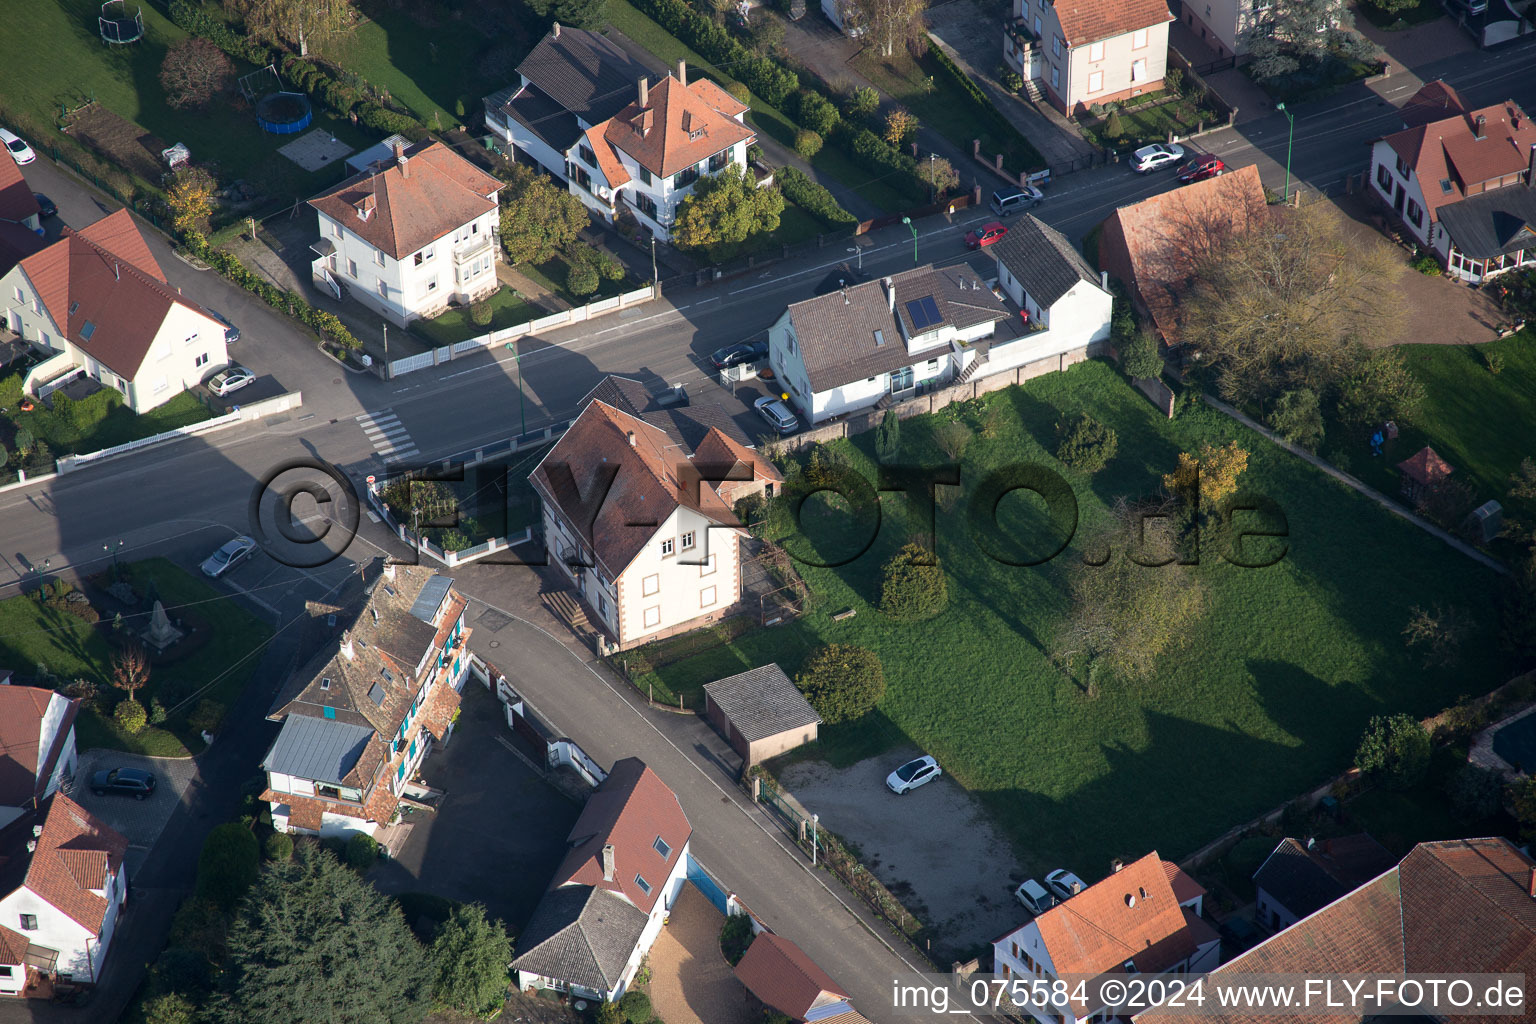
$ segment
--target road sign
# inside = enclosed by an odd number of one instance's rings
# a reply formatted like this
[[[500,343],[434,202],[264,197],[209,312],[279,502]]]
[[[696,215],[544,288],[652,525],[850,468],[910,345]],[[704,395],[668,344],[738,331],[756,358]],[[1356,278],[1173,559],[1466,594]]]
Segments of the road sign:
[[[375,483],[375,476],[370,474],[366,478],[367,484],[371,486]]]

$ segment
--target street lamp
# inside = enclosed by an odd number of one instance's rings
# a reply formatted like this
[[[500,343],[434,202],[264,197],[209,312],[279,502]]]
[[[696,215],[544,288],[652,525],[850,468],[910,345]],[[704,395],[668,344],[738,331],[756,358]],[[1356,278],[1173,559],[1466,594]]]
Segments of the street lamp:
[[[846,251],[851,254],[857,254],[857,266],[858,270],[862,271],[862,247],[856,245],[853,247],[849,247]]]
[[[118,573],[118,563],[117,556],[118,552],[125,544],[125,540],[121,539],[114,544],[103,544],[103,551],[111,554],[113,563],[113,575],[115,580]]]
[[[901,222],[908,227],[912,234],[914,249],[914,266],[918,265],[918,250],[917,245],[918,235],[916,229],[909,216],[904,216]]]
[[[659,277],[656,256],[656,239],[653,234],[650,239],[650,243],[653,268],[653,292],[659,285]]]
[[[520,399],[520,414],[521,426],[520,437],[526,435],[526,401],[521,378],[520,357],[515,340],[504,345],[506,349],[513,354],[517,369],[517,383]]]
[[[1283,203],[1288,201],[1291,167],[1292,144],[1294,136],[1294,116],[1288,110],[1284,102],[1276,103],[1276,109],[1288,116],[1289,128],[1287,150],[1285,187],[1282,199]]]
[[[811,836],[813,851],[813,868],[817,863],[817,827],[819,823],[819,814],[813,812],[812,819],[812,832]]]

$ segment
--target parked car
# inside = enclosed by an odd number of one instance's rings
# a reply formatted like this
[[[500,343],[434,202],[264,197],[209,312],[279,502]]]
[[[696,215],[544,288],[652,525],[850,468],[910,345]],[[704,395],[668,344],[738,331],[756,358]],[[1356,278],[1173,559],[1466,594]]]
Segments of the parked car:
[[[207,383],[208,390],[214,395],[222,397],[250,384],[256,379],[254,373],[248,369],[238,365],[231,365],[211,378]]]
[[[657,408],[663,409],[687,407],[690,403],[690,398],[685,387],[682,383],[678,383],[661,394],[654,397],[653,402]]]
[[[1065,869],[1056,869],[1046,876],[1045,883],[1048,888],[1059,900],[1064,901],[1082,891],[1086,886],[1078,876]]]
[[[991,209],[1000,217],[1005,217],[1027,208],[1032,208],[1044,201],[1043,191],[1034,186],[1023,186],[1023,187],[993,192],[990,203]]]
[[[1059,900],[1034,879],[1028,879],[1015,889],[1015,896],[1023,906],[1034,914],[1039,915],[1057,904]]]
[[[792,434],[799,429],[800,425],[797,417],[782,400],[774,396],[761,396],[752,405],[762,418],[782,436]]]
[[[232,344],[238,341],[240,337],[240,330],[226,317],[215,309],[204,307],[207,313],[225,326],[225,344]]]
[[[1132,169],[1138,173],[1145,173],[1175,163],[1184,157],[1185,152],[1182,146],[1175,144],[1154,143],[1135,150],[1132,159]]]
[[[24,165],[32,163],[36,158],[35,153],[25,141],[8,130],[0,128],[0,144],[3,144],[18,165]]]
[[[965,242],[968,248],[974,250],[994,244],[999,241],[1006,235],[1008,228],[1000,222],[991,222],[969,232],[965,236]]]
[[[723,347],[712,353],[709,358],[715,369],[724,369],[745,363],[757,362],[767,357],[768,351],[767,341],[748,344],[744,343]]]
[[[1177,179],[1180,183],[1191,183],[1204,180],[1218,176],[1226,172],[1227,168],[1224,162],[1214,155],[1206,154],[1191,161],[1180,170]]]
[[[253,538],[246,536],[238,536],[225,543],[205,560],[200,567],[204,574],[213,578],[218,577],[251,555],[255,550],[257,545]]]
[[[933,756],[925,755],[903,765],[891,773],[886,780],[886,785],[894,794],[903,795],[937,778],[943,773]]]
[[[57,215],[57,207],[51,199],[42,193],[34,192],[33,195],[40,208],[40,213],[43,218],[48,218]]]
[[[121,767],[108,770],[96,771],[91,778],[91,791],[98,796],[111,794],[131,796],[141,801],[153,794],[156,786],[156,777],[151,773],[140,769]]]

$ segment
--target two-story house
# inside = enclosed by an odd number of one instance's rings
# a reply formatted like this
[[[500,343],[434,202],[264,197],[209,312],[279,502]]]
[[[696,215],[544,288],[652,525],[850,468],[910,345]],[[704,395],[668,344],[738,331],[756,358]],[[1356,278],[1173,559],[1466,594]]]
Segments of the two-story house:
[[[50,982],[97,984],[127,898],[128,880],[124,860],[129,841],[62,793],[54,793],[0,830],[0,966],[0,993],[47,996]]]
[[[1513,99],[1477,110],[1460,110],[1458,97],[1439,93],[1446,116],[1413,125],[1373,142],[1370,175],[1372,193],[1386,206],[1407,236],[1435,252],[1452,277],[1474,284],[1518,267],[1536,264],[1536,126]],[[1434,104],[1411,101],[1404,118],[1421,119]]]
[[[530,483],[541,498],[547,555],[571,581],[606,649],[621,650],[716,621],[735,610],[741,598],[740,540],[744,532],[731,506],[752,491],[770,491],[783,479],[774,466],[745,445],[733,425],[698,418],[711,406],[644,414],[636,409],[645,396],[626,396],[638,383],[610,377],[590,395],[581,414],[530,474]]]
[[[452,588],[453,580],[424,567],[375,563],[366,569],[362,595],[335,614],[342,632],[338,645],[322,650],[294,676],[294,681],[279,697],[268,718],[283,725],[262,763],[269,783],[260,798],[270,804],[274,828],[281,832],[344,837],[359,833],[373,834],[393,820],[420,764],[434,744],[448,739],[469,665],[465,646],[471,630],[464,624],[465,599]]]
[[[1309,838],[1304,842],[1289,837],[1282,839],[1253,875],[1255,890],[1255,919],[1260,926],[1275,931],[1288,927],[1392,868],[1398,860],[1368,833],[1318,840]]]
[[[117,211],[77,232],[69,229],[58,240],[22,258],[0,278],[0,294],[7,328],[60,362],[59,373],[82,374],[120,392],[127,406],[140,414],[164,403],[228,364],[224,325],[169,284],[127,209]]]
[[[47,689],[14,685],[0,685],[0,829],[57,791],[64,781],[73,777],[78,762],[74,726],[80,702]]]
[[[486,296],[499,288],[494,268],[499,256],[499,181],[439,142],[426,140],[408,148],[397,142],[393,160],[350,178],[307,202],[317,213],[320,239],[310,246],[317,256],[311,263],[314,282],[339,298],[344,292],[399,325],[442,312],[451,303],[464,304]]]
[[[993,941],[995,972],[1006,978],[1041,979],[1048,982],[1069,976],[1090,978],[1108,974],[1151,974],[1201,972],[1213,969],[1220,961],[1220,939],[1215,929],[1201,917],[1204,889],[1174,863],[1165,861],[1154,851]],[[1029,1012],[1043,1024],[1103,1024],[1107,1009],[1074,1000],[1049,1010],[1031,1007]]]
[[[551,989],[587,999],[616,1001],[623,996],[687,880],[691,826],[674,793],[638,758],[620,759],[590,797],[568,835],[568,851],[550,885],[518,939],[518,957],[512,962],[520,990]]]
[[[984,375],[1067,356],[1074,362],[1100,353],[1109,337],[1113,302],[1107,272],[1095,273],[1077,249],[1064,235],[1029,214],[1024,214],[1013,221],[1007,234],[990,248],[997,266],[998,284],[1020,309],[1026,330],[1017,338],[1005,343],[992,342],[982,357],[986,362],[975,375]]]
[[[780,383],[809,423],[816,424],[833,417],[926,393],[964,375],[979,358],[974,342],[992,336],[996,323],[1009,315],[1003,303],[967,264],[940,268],[930,265],[849,287],[789,305],[769,330],[770,364]]]
[[[1092,105],[1125,100],[1161,89],[1167,61],[1168,23],[1174,19],[1165,0],[1108,0],[1092,4],[1079,0],[1013,0],[1013,21],[1004,28],[1004,50],[1007,61],[1028,82],[1034,83],[1048,102],[1069,117],[1084,113]]]
[[[1258,33],[1262,33],[1278,6],[1287,0],[1188,0],[1181,6],[1184,23],[1220,58],[1240,57],[1248,53],[1250,41]],[[1336,9],[1341,16],[1345,11],[1343,0],[1337,0]],[[1330,22],[1336,26],[1339,22],[1335,19]]]

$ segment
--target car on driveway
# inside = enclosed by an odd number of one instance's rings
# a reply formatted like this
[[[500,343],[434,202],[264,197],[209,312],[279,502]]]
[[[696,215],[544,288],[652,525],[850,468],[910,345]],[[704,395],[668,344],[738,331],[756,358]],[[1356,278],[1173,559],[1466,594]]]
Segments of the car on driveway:
[[[92,792],[97,795],[120,795],[131,796],[141,801],[152,795],[156,786],[156,779],[153,773],[138,769],[122,767],[108,770],[97,771],[92,775],[90,786]]]
[[[212,578],[217,578],[251,555],[255,550],[257,545],[253,538],[246,536],[238,536],[225,543],[205,560],[200,567],[203,573]]]
[[[711,354],[709,360],[715,369],[724,369],[745,363],[758,362],[768,355],[768,345],[765,341],[749,344],[745,343],[722,347]]]
[[[991,222],[969,232],[965,236],[965,242],[968,248],[974,250],[994,244],[999,241],[1006,235],[1008,228],[1000,222]]]
[[[222,397],[250,384],[255,380],[255,374],[248,369],[238,365],[231,365],[214,376],[207,382],[208,391],[217,396]]]
[[[225,344],[232,344],[238,341],[240,337],[240,331],[238,327],[234,326],[230,320],[218,311],[204,306],[204,311],[225,326]]]
[[[1045,885],[1059,900],[1064,901],[1081,892],[1086,886],[1078,876],[1065,869],[1056,869],[1046,876]]]
[[[1057,904],[1057,898],[1049,892],[1035,879],[1028,879],[1015,890],[1015,896],[1023,906],[1034,914],[1039,915]]]
[[[58,211],[55,203],[45,195],[34,191],[33,196],[39,207],[41,217],[46,218],[56,216]]]
[[[0,128],[0,144],[3,144],[18,165],[24,165],[32,163],[36,158],[35,153],[25,141],[6,129]]]
[[[1227,168],[1224,162],[1219,158],[1211,154],[1205,154],[1187,163],[1180,171],[1176,179],[1181,183],[1191,183],[1201,181],[1218,176],[1226,172]]]
[[[943,773],[933,756],[925,755],[905,764],[893,771],[886,779],[886,785],[894,794],[903,795],[937,778]]]
[[[782,436],[792,434],[800,428],[798,419],[781,398],[773,396],[762,396],[754,401],[753,406],[761,417]]]
[[[1134,151],[1132,161],[1132,169],[1138,173],[1144,173],[1173,164],[1184,157],[1185,151],[1182,146],[1175,144],[1154,143]]]

